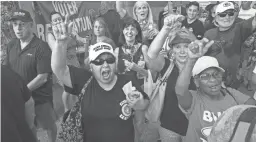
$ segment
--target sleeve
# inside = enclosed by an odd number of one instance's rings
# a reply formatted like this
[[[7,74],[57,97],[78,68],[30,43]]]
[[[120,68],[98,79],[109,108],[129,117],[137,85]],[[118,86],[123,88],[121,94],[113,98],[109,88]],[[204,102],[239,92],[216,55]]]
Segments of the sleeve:
[[[191,117],[190,116],[194,110],[195,109],[195,105],[199,103],[199,99],[196,91],[189,90],[191,91],[190,92],[193,98],[192,101],[191,107],[190,108],[186,110],[184,109],[179,105],[180,110],[184,113],[187,118]]]
[[[255,65],[253,72],[255,75],[256,73],[256,67]]]
[[[235,98],[239,105],[240,104],[244,104],[249,98],[250,100],[250,96],[244,94],[237,90],[231,88],[227,88],[230,93],[232,93],[233,97]]]
[[[253,17],[249,19],[239,23],[238,22],[236,26],[240,26],[239,27],[241,33],[242,41],[243,42],[253,33],[252,26],[252,22],[254,19],[254,17]]]
[[[91,72],[88,71],[84,69],[75,67],[73,66],[68,66],[69,68],[70,75],[71,81],[73,88],[71,88],[67,86],[64,85],[64,90],[69,93],[75,95],[79,95],[82,89],[85,84],[90,78],[92,76]]]
[[[38,46],[40,46],[37,51],[36,58],[36,64],[37,74],[50,73],[52,72],[51,67],[51,52],[50,48],[48,44],[44,42],[43,42]]]

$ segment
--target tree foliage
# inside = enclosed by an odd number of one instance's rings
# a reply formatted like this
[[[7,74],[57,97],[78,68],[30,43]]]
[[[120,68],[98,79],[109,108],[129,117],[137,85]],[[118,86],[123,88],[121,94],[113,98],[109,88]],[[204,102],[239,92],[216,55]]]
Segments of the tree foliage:
[[[14,37],[14,33],[10,25],[10,22],[7,21],[11,18],[12,12],[12,11],[17,9],[19,8],[18,1],[1,1],[1,63],[4,59],[5,55],[6,46],[10,40]]]

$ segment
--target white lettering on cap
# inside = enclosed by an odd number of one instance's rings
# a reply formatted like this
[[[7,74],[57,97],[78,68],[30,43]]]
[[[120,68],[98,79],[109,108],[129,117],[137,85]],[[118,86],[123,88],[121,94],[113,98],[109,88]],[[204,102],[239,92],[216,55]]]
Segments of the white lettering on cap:
[[[94,50],[96,52],[103,49],[111,50],[111,47],[110,47],[106,45],[101,45],[96,47],[92,50]]]
[[[14,12],[14,16],[25,16],[25,13],[21,12]]]

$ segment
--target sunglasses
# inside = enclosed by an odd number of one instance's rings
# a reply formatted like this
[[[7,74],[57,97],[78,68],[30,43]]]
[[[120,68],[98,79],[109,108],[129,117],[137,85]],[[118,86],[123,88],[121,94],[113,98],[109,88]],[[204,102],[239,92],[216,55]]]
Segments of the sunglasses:
[[[217,14],[221,17],[225,17],[227,16],[225,15],[234,16],[234,12],[225,12],[223,13],[222,13]]]
[[[200,75],[199,78],[202,80],[209,81],[211,78],[212,77],[216,79],[219,79],[223,77],[223,72],[217,71],[219,72],[216,72],[212,74],[205,73]]]
[[[106,60],[107,64],[111,64],[115,63],[115,58],[111,57],[113,58],[102,59],[98,59],[90,62],[98,66],[101,65],[103,65],[105,62]]]

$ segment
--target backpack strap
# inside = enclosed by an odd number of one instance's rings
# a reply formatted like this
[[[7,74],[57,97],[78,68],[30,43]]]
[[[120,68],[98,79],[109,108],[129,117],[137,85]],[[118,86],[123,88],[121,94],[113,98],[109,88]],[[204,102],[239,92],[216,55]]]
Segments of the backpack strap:
[[[225,87],[222,87],[221,91],[224,95],[227,94],[229,95],[233,98],[237,105],[239,105],[238,101],[236,99],[232,93]]]

